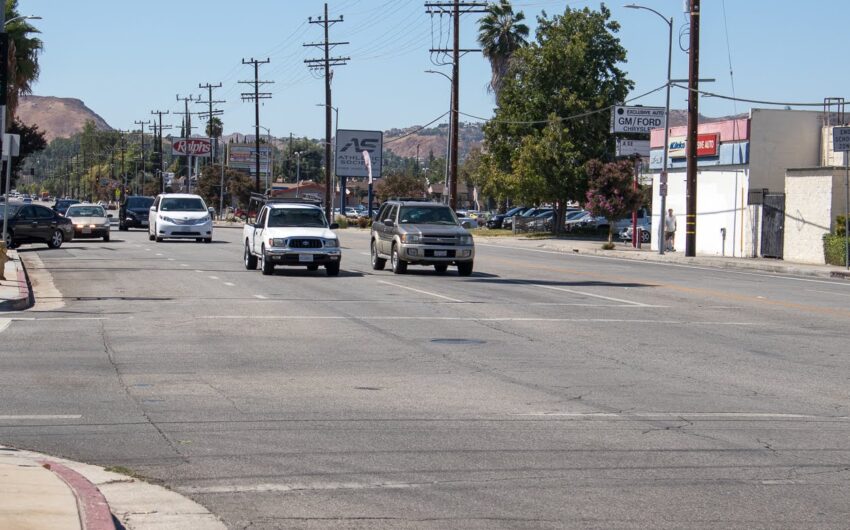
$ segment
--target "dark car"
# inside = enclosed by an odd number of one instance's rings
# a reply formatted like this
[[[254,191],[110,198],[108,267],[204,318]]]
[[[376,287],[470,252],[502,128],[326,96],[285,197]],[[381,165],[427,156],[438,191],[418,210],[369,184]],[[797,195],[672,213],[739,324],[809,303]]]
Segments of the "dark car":
[[[486,223],[487,228],[496,229],[503,228],[503,223],[505,219],[512,216],[517,215],[521,212],[527,208],[523,206],[512,208],[512,209],[503,214],[498,214],[490,218]]]
[[[80,203],[81,201],[73,199],[58,199],[52,207],[52,209],[62,215],[65,214],[69,206]]]
[[[130,228],[148,228],[149,211],[154,202],[154,198],[146,196],[127,196],[120,206],[119,211],[119,230],[126,231]]]
[[[4,214],[3,209],[8,207],[8,226],[6,238],[6,244],[8,248],[14,248],[23,243],[45,243],[51,248],[59,248],[64,241],[72,241],[74,233],[74,229],[72,221],[57,212],[43,206],[31,204],[20,204],[10,203],[0,206],[0,219]]]

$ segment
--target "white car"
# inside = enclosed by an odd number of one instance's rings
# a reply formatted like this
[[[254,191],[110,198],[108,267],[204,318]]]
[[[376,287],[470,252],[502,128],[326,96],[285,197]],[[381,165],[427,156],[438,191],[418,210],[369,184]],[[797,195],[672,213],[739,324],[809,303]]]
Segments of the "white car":
[[[167,238],[192,239],[208,243],[212,241],[213,228],[211,212],[200,196],[192,194],[167,193],[158,195],[149,211],[148,224],[149,240],[160,242]]]
[[[80,238],[93,237],[97,238],[102,237],[104,241],[110,241],[110,226],[112,215],[107,213],[102,206],[96,204],[82,203],[70,205],[65,213],[65,217],[71,220],[74,226],[74,238]]]

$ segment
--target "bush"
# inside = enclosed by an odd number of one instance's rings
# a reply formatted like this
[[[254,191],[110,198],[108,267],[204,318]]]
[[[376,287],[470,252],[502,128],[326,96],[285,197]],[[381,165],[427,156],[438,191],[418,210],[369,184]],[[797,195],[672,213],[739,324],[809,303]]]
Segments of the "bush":
[[[605,242],[602,246],[601,248],[604,250],[614,250],[615,248],[615,244],[612,242]]]
[[[824,252],[825,262],[830,265],[846,266],[845,257],[846,259],[846,240],[843,234],[843,223],[842,226],[842,235],[832,234],[825,234],[823,238],[824,246]]]
[[[841,236],[845,236],[845,216],[836,216],[836,224],[835,235]]]
[[[348,228],[349,224],[348,219],[344,216],[340,215],[336,216],[334,223],[335,222],[338,224],[340,229]]]
[[[357,220],[357,224],[359,228],[363,229],[366,228],[370,228],[372,224],[372,219],[367,217],[359,217]]]

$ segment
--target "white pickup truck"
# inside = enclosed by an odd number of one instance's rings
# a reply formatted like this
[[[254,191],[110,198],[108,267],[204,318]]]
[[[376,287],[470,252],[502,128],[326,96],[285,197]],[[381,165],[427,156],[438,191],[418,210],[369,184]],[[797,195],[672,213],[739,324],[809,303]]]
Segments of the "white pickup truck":
[[[301,266],[314,271],[321,266],[325,267],[328,276],[337,276],[340,270],[341,252],[338,238],[332,230],[339,227],[335,223],[328,226],[324,212],[321,207],[309,201],[288,199],[266,199],[259,210],[255,221],[246,223],[243,229],[244,255],[244,263],[247,270],[254,270],[259,265],[264,275],[272,275],[276,266]]]

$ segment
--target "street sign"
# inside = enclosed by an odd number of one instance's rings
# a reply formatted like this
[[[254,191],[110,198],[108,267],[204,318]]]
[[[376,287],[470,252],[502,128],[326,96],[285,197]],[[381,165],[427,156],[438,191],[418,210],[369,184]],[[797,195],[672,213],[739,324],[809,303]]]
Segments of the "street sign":
[[[850,127],[833,127],[833,149],[835,152],[846,151],[850,151]]]
[[[665,183],[663,183],[659,185],[659,195],[663,197],[667,196],[668,190],[668,185]]]
[[[2,154],[2,158],[8,159],[10,156],[15,157],[19,157],[20,143],[20,135],[7,133],[3,135]]]
[[[616,156],[621,157],[627,157],[635,155],[639,155],[642,157],[649,157],[650,153],[650,142],[647,140],[636,140],[617,138],[616,151]]]
[[[363,157],[363,151],[368,151],[371,164],[372,178],[381,178],[382,172],[383,133],[379,131],[337,130],[336,145],[336,157],[335,172],[337,176],[352,177],[369,177],[369,172]]]
[[[611,123],[611,133],[638,133],[649,134],[651,130],[664,127],[665,108],[661,107],[621,106],[614,106],[612,110]]]
[[[172,146],[172,154],[176,156],[184,156],[207,157],[211,156],[212,146],[212,142],[211,138],[205,137],[191,137],[189,138],[178,138],[173,141]]]

